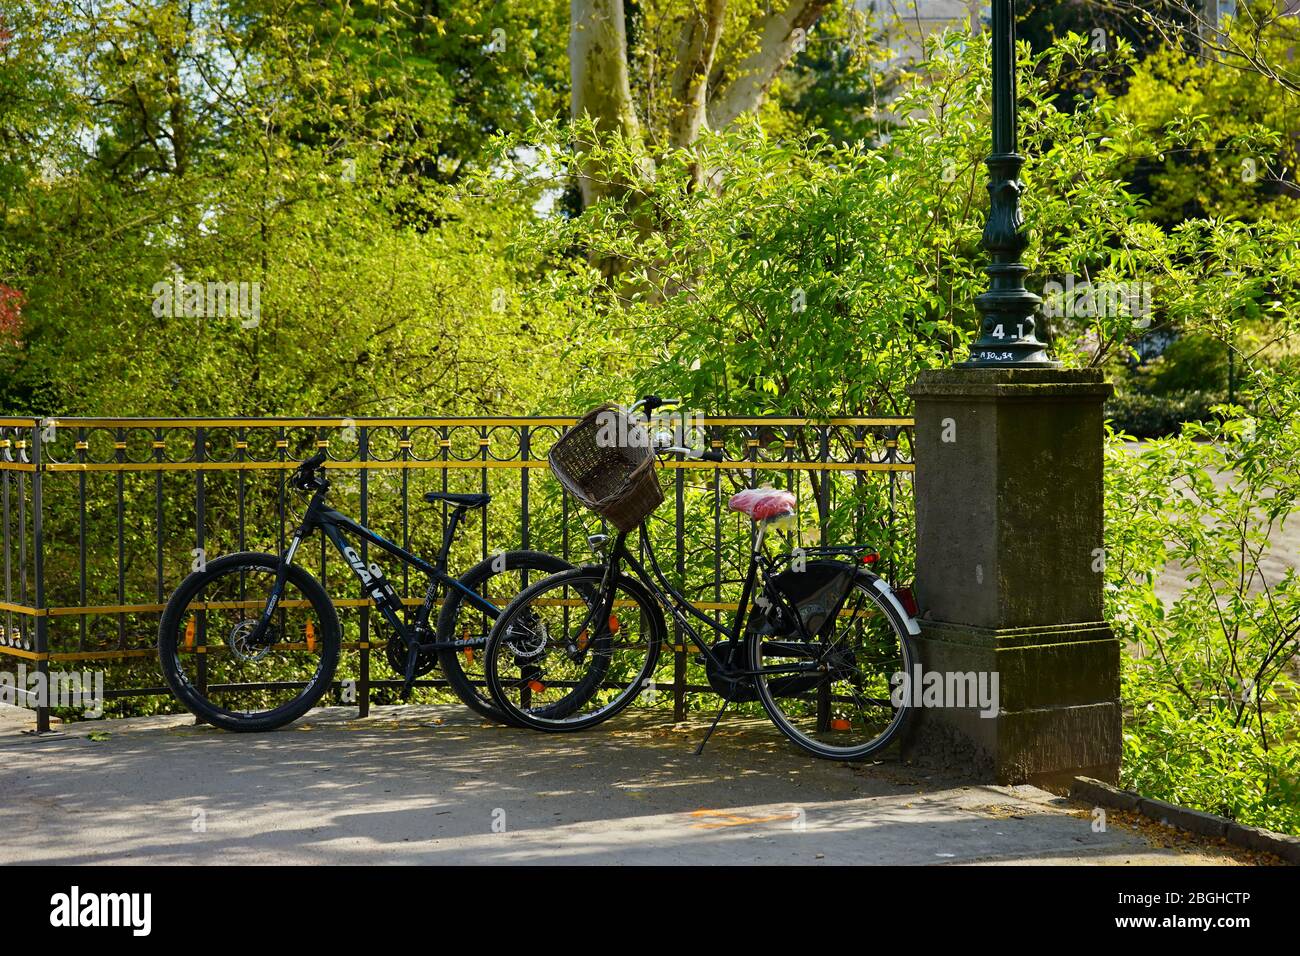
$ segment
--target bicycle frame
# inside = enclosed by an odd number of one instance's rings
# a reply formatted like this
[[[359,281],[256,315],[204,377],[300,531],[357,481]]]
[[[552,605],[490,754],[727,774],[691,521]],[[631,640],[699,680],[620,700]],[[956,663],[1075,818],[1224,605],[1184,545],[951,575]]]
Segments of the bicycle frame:
[[[722,660],[701,638],[701,634],[688,618],[688,613],[730,643],[738,641],[743,637],[745,623],[760,575],[766,592],[774,597],[800,631],[796,639],[807,642],[812,641],[803,621],[776,588],[770,588],[771,575],[778,562],[768,557],[762,548],[766,527],[760,526],[753,548],[737,611],[731,627],[727,628],[697,609],[667,578],[659,567],[652,546],[647,540],[643,546],[650,557],[650,571],[626,545],[627,532],[620,532],[614,540],[606,570],[604,589],[606,602],[613,601],[613,584],[622,563],[626,563],[638,580],[644,584],[660,605],[668,610],[673,619],[722,676],[729,678],[752,677],[757,675],[802,673],[820,668],[820,662],[810,660],[807,664],[766,667],[756,670],[736,667]],[[831,553],[852,553],[853,548],[816,550]]]
[[[448,554],[464,509],[453,508],[437,558],[431,563],[338,511],[325,506],[327,483],[314,491],[301,523],[294,533],[284,554],[266,607],[251,640],[255,642],[262,640],[282,596],[287,577],[287,571],[303,541],[318,529],[331,542],[353,571],[366,594],[384,619],[404,641],[407,647],[417,643],[421,651],[464,648],[481,644],[474,641],[422,642],[418,639],[428,632],[428,620],[440,586],[458,589],[471,606],[494,617],[499,616],[501,609],[447,572]],[[429,581],[426,597],[417,610],[415,620],[410,628],[402,620],[403,603],[377,564],[366,562],[348,541],[347,534],[367,541],[426,575]]]

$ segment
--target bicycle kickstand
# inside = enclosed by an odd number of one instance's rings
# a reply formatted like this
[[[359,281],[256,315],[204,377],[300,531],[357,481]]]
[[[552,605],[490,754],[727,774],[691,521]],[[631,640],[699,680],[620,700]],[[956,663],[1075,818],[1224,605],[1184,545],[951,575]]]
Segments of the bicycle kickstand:
[[[706,745],[712,734],[716,728],[730,701],[724,699],[721,707],[715,716],[708,730],[701,741],[695,752],[695,756],[701,756]]]

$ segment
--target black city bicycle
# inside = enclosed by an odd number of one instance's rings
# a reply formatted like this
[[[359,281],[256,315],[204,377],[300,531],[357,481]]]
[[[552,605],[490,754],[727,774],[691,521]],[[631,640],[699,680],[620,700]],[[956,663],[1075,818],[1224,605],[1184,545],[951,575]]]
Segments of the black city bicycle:
[[[659,455],[682,455],[722,462],[720,451],[693,451],[664,436],[650,436],[634,412],[650,415],[668,402],[649,395],[627,411],[610,405],[593,411],[554,445],[549,464],[565,488],[616,526],[618,534],[590,539],[604,560],[547,577],[522,591],[497,618],[486,647],[486,676],[492,699],[515,723],[545,731],[575,731],[606,721],[649,692],[667,630],[664,610],[697,647],[711,687],[724,701],[709,735],[728,704],[758,701],[776,726],[800,747],[824,759],[862,760],[881,750],[902,731],[911,713],[907,684],[916,657],[911,638],[919,632],[908,590],[896,591],[869,569],[878,555],[866,546],[819,547],[770,558],[764,545],[770,528],[794,517],[795,496],[777,489],[747,489],[730,498],[730,508],[747,514],[757,525],[738,609],[729,629],[697,609],[661,570],[646,533],[636,550],[627,541],[662,498],[654,473]],[[720,638],[710,643],[701,635],[711,630]]]
[[[331,685],[340,655],[341,629],[336,609],[319,581],[293,561],[303,542],[318,528],[346,560],[380,615],[379,629],[390,632],[385,646],[388,663],[405,678],[402,693],[407,696],[416,679],[440,665],[450,687],[469,708],[490,719],[507,719],[486,694],[482,655],[488,627],[501,610],[489,595],[496,592],[499,604],[528,585],[530,576],[552,574],[572,566],[560,558],[536,551],[511,551],[489,557],[458,579],[447,572],[447,559],[459,523],[466,514],[489,504],[489,494],[426,493],[423,500],[452,506],[440,549],[432,564],[326,505],[330,483],[323,473],[324,451],[297,466],[289,480],[291,488],[310,496],[302,520],[283,555],[242,551],[217,558],[186,578],[169,598],[161,619],[158,648],[163,672],[175,696],[199,718],[230,731],[265,731],[285,725],[306,713]],[[407,614],[401,599],[377,563],[364,561],[345,535],[364,539],[428,576],[425,598]],[[446,591],[435,625],[429,624],[438,594]]]

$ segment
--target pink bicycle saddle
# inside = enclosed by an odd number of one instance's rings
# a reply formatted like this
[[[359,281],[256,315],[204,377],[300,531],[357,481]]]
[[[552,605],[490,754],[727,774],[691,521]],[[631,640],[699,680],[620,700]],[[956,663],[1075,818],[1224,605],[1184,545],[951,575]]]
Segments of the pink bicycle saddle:
[[[796,498],[790,491],[768,488],[742,490],[730,498],[728,504],[729,509],[747,514],[753,521],[762,521],[794,514],[796,506]]]

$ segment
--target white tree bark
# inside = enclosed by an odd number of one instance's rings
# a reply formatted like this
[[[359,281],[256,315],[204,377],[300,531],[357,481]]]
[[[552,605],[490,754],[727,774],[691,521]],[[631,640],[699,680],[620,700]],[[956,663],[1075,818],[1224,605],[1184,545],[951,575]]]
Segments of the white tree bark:
[[[754,25],[759,37],[757,48],[732,69],[725,71],[717,70],[711,79],[707,116],[709,128],[722,130],[741,115],[758,108],[772,82],[794,55],[799,37],[805,37],[830,0],[789,0],[786,5],[759,19]]]
[[[569,50],[571,81],[571,113],[574,119],[590,117],[602,134],[619,134],[633,144],[639,144],[641,137],[640,127],[630,90],[623,0],[571,0]],[[606,192],[606,184],[584,174],[580,179],[584,205],[589,205]]]
[[[673,100],[668,142],[675,147],[688,146],[696,140],[707,121],[708,84],[721,34],[727,0],[706,0],[702,8],[689,17],[683,26],[676,53],[676,60],[671,87]]]

